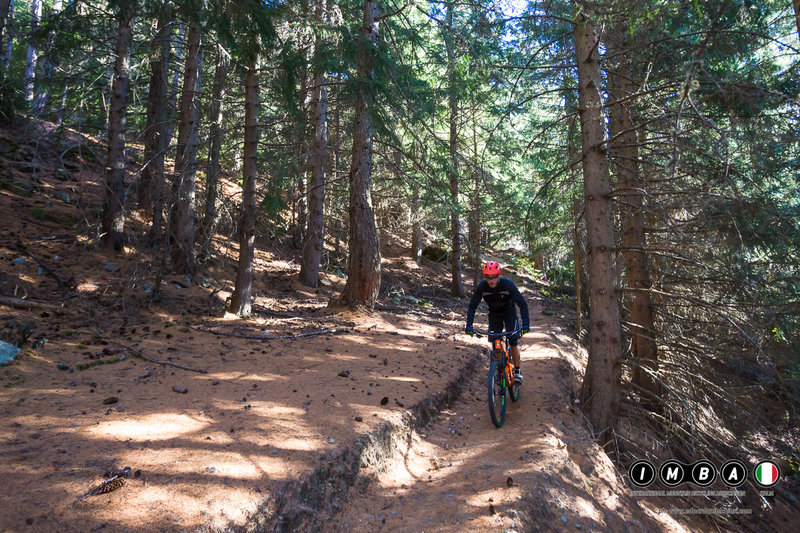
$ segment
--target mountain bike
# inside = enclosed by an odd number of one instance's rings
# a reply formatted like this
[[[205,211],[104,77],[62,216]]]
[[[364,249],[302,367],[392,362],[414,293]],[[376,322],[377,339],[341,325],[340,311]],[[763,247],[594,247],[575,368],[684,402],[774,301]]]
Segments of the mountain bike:
[[[496,427],[501,427],[505,420],[506,404],[505,397],[507,390],[509,396],[513,402],[518,402],[520,395],[520,384],[514,382],[513,375],[514,366],[509,357],[509,338],[518,333],[519,329],[515,324],[515,330],[497,333],[489,331],[487,332],[475,331],[477,336],[487,335],[493,346],[488,376],[488,402],[491,420]]]

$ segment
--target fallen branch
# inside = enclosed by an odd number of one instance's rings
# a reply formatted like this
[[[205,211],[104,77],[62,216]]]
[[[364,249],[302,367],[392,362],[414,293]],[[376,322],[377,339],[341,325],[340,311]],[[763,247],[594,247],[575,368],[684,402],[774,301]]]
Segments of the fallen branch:
[[[353,330],[353,328],[342,328],[328,329],[310,332],[288,335],[277,336],[275,335],[256,335],[242,334],[231,332],[224,332],[192,325],[192,329],[202,332],[209,333],[216,335],[242,338],[260,340],[290,339],[324,334],[328,333],[333,334],[338,333],[349,332]]]
[[[260,307],[254,306],[252,311],[259,314],[264,314],[277,317],[284,318],[298,318],[300,315],[286,312],[274,311]]]
[[[20,309],[61,309],[63,305],[52,304],[43,302],[39,302],[10,297],[0,296],[0,305],[4,305]]]
[[[207,374],[209,371],[202,369],[198,369],[182,365],[169,361],[162,361],[150,358],[142,354],[141,351],[130,346],[113,341],[116,344],[130,351],[134,356],[149,362],[156,364],[166,365],[189,371]]]

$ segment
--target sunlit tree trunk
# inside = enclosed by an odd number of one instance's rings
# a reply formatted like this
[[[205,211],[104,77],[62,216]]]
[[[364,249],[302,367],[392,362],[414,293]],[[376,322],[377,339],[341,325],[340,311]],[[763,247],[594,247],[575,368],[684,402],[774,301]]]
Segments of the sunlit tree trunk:
[[[24,78],[24,98],[30,108],[33,104],[36,73],[36,69],[38,58],[38,51],[31,42],[28,48]],[[33,37],[37,30],[42,16],[42,0],[32,0],[31,5],[31,36]]]
[[[455,49],[451,35],[453,18],[453,4],[448,2],[447,7],[445,36],[448,58],[448,73],[449,87],[448,91],[449,117],[449,143],[450,165],[448,173],[450,190],[451,216],[451,292],[454,296],[461,297],[465,296],[461,273],[461,228],[459,206],[459,190],[457,149],[458,140],[457,131],[458,109],[458,98],[456,85],[455,56]]]
[[[158,28],[151,44],[150,66],[151,70],[145,131],[145,164],[141,174],[138,201],[140,208],[151,214],[151,225],[148,236],[149,245],[154,246],[161,244],[164,204],[165,156],[169,140],[167,136],[168,120],[168,87],[167,80],[169,64],[171,8],[162,4],[157,24]]]
[[[575,1],[573,5],[575,26],[574,37],[579,86],[579,108],[582,142],[585,207],[587,234],[590,306],[589,355],[581,396],[583,407],[596,434],[603,443],[612,438],[611,428],[616,424],[620,403],[620,378],[621,332],[618,300],[615,288],[615,272],[613,216],[610,194],[610,177],[605,145],[605,125],[600,87],[600,64],[597,50],[600,37],[592,19],[591,4]]]
[[[239,225],[240,236],[238,270],[234,290],[231,298],[230,311],[238,316],[245,317],[249,316],[252,311],[253,268],[255,248],[255,227],[258,127],[259,104],[258,89],[258,54],[254,56],[247,70],[245,82],[245,116],[243,176],[242,215]]]
[[[115,51],[114,75],[110,105],[108,137],[107,164],[105,172],[104,207],[102,222],[103,237],[101,241],[105,247],[121,251],[123,244],[125,213],[125,139],[129,77],[129,51],[132,39],[132,28],[133,10],[131,4],[121,3],[118,19],[117,41]]]
[[[198,140],[199,88],[201,57],[201,30],[195,16],[199,17],[197,13],[190,23],[187,40],[187,50],[179,114],[179,125],[172,191],[171,219],[169,224],[173,246],[172,251],[172,266],[177,271],[191,275],[195,273],[196,263],[194,242],[195,226],[196,153]],[[201,2],[196,2],[199,11]]]
[[[353,133],[353,159],[349,177],[350,185],[349,217],[350,221],[349,240],[348,277],[341,296],[341,303],[351,306],[361,306],[372,307],[379,294],[381,272],[381,259],[377,232],[371,197],[371,179],[373,127],[370,111],[373,104],[372,89],[369,85],[374,76],[373,57],[372,47],[377,45],[379,33],[379,22],[377,18],[379,11],[379,3],[375,0],[365,0],[362,33],[363,42],[359,47],[358,62],[359,86],[355,104],[355,113]],[[371,46],[367,46],[365,42],[370,42]]]
[[[422,265],[422,229],[421,225],[422,211],[420,201],[420,186],[415,182],[412,186],[411,209],[411,251],[410,255],[417,265]],[[416,140],[414,145],[415,149],[417,145]]]
[[[643,208],[643,184],[640,178],[637,130],[631,112],[633,101],[629,98],[632,92],[628,69],[628,58],[626,54],[626,27],[618,22],[612,30],[609,41],[609,47],[614,53],[617,64],[614,72],[609,73],[609,91],[614,104],[611,108],[610,132],[614,141],[612,146],[618,181],[618,188],[622,206],[622,234],[623,256],[627,286],[635,290],[629,295],[632,338],[632,355],[635,364],[632,382],[652,395],[644,401],[651,409],[656,407],[655,398],[662,393],[659,383],[653,376],[658,367],[653,308],[648,290],[651,286],[646,248]]]
[[[202,232],[203,240],[200,253],[204,257],[209,257],[212,239],[216,229],[218,217],[217,204],[222,138],[223,100],[225,92],[225,82],[229,65],[229,57],[227,52],[222,46],[218,45],[215,73],[212,92],[210,115],[210,131],[208,164],[206,174],[206,187],[205,210],[202,225]]]

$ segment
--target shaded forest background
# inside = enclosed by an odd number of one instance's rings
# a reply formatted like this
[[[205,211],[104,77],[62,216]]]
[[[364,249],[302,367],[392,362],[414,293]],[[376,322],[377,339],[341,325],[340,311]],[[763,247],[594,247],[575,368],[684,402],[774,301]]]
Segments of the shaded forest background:
[[[402,242],[413,257],[449,261],[452,295],[465,296],[463,264],[479,265],[484,254],[505,250],[516,266],[576,300],[579,334],[590,348],[581,400],[595,435],[624,457],[726,455],[732,447],[762,446],[759,437],[766,429],[788,475],[800,467],[796,436],[800,387],[800,136],[799,2],[716,0],[580,2],[549,1],[511,2],[344,1],[272,2],[210,0],[0,1],[0,119],[6,122],[49,121],[64,158],[72,151],[106,164],[104,208],[89,211],[74,229],[111,254],[139,248],[152,255],[153,271],[195,274],[227,242],[239,242],[239,269],[229,309],[245,318],[251,311],[254,245],[266,239],[290,248],[301,259],[301,281],[314,288],[321,269],[348,274],[339,304],[370,307],[381,296],[380,242]],[[150,222],[148,235],[132,235],[125,222],[135,215]],[[29,190],[6,169],[0,169],[0,189]],[[71,144],[70,131],[88,135],[96,142]],[[235,195],[225,194],[222,179],[242,185]]]

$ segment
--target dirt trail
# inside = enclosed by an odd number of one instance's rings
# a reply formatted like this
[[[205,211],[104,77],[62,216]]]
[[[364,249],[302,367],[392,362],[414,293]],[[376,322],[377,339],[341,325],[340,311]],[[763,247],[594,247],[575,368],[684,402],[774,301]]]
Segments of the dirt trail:
[[[522,366],[525,379],[519,403],[509,403],[504,426],[497,430],[491,423],[486,402],[486,374],[483,368],[473,376],[457,403],[423,434],[411,435],[401,453],[380,472],[373,472],[372,482],[359,494],[353,494],[342,512],[340,522],[328,526],[328,532],[411,531],[685,531],[680,524],[639,506],[621,483],[610,460],[591,439],[572,393],[577,387],[577,348],[562,330],[558,318],[548,317],[534,323],[531,334],[523,340]],[[530,300],[533,317],[542,317],[540,303]]]

